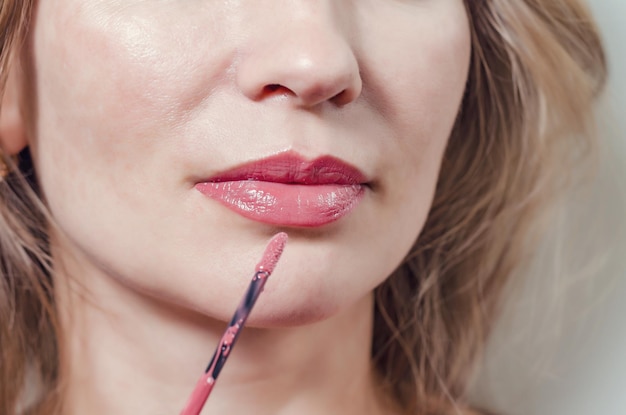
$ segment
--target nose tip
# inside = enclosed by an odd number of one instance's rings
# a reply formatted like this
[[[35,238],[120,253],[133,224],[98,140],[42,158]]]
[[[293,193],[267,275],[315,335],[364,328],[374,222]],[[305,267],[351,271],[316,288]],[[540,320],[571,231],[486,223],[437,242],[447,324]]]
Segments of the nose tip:
[[[338,106],[343,106],[356,100],[361,95],[362,83],[358,62],[353,50],[346,40],[335,34],[317,35],[313,38],[310,34],[300,33],[299,35],[285,36],[281,40],[268,43],[268,48],[258,47],[238,64],[237,81],[242,92],[249,98],[256,101],[278,98],[285,99],[299,107],[314,107],[324,102],[330,102]]]

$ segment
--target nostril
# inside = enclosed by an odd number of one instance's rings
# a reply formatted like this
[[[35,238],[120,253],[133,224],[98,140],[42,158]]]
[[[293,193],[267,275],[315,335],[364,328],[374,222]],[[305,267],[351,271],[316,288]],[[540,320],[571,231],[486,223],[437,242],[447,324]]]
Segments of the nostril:
[[[267,97],[275,95],[296,95],[290,89],[282,85],[278,84],[267,84],[263,89],[262,93],[262,97]]]
[[[331,101],[338,105],[344,105],[344,103],[347,103],[350,99],[351,98],[347,97],[347,92],[348,91],[344,90],[342,91],[331,98]]]
[[[345,89],[339,93],[332,97],[330,101],[334,103],[335,105],[342,106],[346,105],[352,102],[358,94],[354,91]]]

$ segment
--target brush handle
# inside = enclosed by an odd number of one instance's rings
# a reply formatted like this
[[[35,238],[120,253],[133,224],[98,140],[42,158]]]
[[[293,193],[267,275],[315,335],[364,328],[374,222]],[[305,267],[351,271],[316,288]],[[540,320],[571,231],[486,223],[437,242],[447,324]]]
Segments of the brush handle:
[[[203,375],[198,382],[181,415],[199,415],[214,386],[216,380],[233,348],[250,313],[263,289],[269,275],[267,271],[257,271],[249,285],[248,289],[245,294],[235,312],[214,353],[212,358]]]
[[[199,380],[181,414],[182,415],[199,415],[201,412],[213,388],[215,381],[209,374],[204,374]]]
[[[240,332],[248,318],[256,301],[263,290],[265,284],[280,259],[288,238],[287,233],[281,232],[273,236],[266,247],[260,262],[256,266],[256,271],[248,288],[233,316],[230,323],[222,337],[205,372],[198,382],[193,392],[180,415],[199,415],[214,386],[215,382],[239,336]]]
[[[224,333],[220,342],[209,364],[205,370],[205,374],[209,374],[216,380],[229,355],[232,348],[240,335],[241,329],[247,320],[259,296],[263,289],[269,275],[266,271],[258,271],[255,274],[245,294],[237,308],[233,316],[229,325]]]

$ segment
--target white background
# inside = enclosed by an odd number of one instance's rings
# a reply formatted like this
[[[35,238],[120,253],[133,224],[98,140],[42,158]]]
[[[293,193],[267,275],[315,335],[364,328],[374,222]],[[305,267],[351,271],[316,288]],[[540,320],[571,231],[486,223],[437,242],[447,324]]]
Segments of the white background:
[[[605,41],[610,63],[610,78],[607,90],[598,108],[601,138],[605,147],[598,177],[586,190],[574,193],[551,227],[540,249],[541,253],[507,304],[508,309],[489,345],[486,366],[477,380],[473,399],[488,409],[507,415],[626,415],[626,115],[626,0],[593,0],[588,2],[594,11]]]

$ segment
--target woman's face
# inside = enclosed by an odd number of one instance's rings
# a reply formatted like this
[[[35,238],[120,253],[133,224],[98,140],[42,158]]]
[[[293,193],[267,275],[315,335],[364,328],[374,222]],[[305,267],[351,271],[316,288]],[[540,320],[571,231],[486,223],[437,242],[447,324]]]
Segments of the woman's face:
[[[317,0],[193,1],[173,0],[39,0],[33,34],[34,101],[35,123],[30,145],[45,198],[66,239],[56,252],[75,255],[92,278],[102,278],[160,299],[226,320],[241,296],[267,239],[278,230],[286,230],[291,237],[282,259],[252,319],[256,325],[298,324],[329,316],[367,294],[397,267],[419,234],[431,204],[441,159],[464,92],[470,56],[470,34],[462,0]]]

